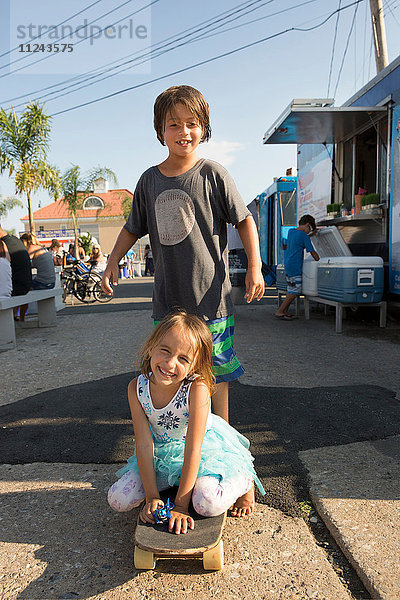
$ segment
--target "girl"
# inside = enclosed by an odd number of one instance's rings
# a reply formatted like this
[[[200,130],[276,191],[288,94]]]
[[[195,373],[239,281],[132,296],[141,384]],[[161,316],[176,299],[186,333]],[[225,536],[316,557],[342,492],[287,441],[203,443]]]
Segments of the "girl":
[[[127,511],[137,506],[145,499],[140,515],[141,522],[154,523],[154,511],[163,506],[158,492],[172,486],[179,486],[169,522],[169,531],[178,534],[194,528],[194,521],[188,514],[190,499],[197,513],[204,516],[214,516],[222,513],[240,498],[238,505],[232,512],[232,516],[244,516],[254,511],[254,480],[263,495],[265,492],[255,472],[248,440],[221,418],[210,412],[210,398],[213,386],[213,376],[211,370],[212,336],[207,326],[199,317],[181,311],[165,316],[143,347],[140,358],[142,374],[129,383],[128,395],[135,433],[135,454],[117,474],[121,478],[109,489],[108,498],[110,506],[117,511]]]
[[[103,273],[107,265],[107,261],[104,255],[102,254],[101,249],[99,244],[93,244],[92,248],[92,252],[90,256],[89,261],[92,265],[92,272],[95,272],[101,274]]]

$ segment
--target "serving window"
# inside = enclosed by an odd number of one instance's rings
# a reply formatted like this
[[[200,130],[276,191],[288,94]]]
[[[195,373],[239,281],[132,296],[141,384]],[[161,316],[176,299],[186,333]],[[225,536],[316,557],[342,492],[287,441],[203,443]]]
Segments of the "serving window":
[[[354,205],[354,194],[363,193],[369,194],[378,193],[382,204],[387,202],[387,155],[388,119],[384,118],[340,144],[338,155],[342,155],[342,164],[340,169],[342,176],[342,198],[337,198],[339,202],[343,201],[344,207],[350,210]]]

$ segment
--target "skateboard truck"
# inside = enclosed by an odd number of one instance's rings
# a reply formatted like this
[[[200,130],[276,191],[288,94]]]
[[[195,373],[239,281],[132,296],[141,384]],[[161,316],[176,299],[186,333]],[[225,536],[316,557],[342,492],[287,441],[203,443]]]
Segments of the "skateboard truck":
[[[169,498],[168,498],[165,504],[162,508],[154,510],[154,515],[153,515],[156,523],[159,524],[163,524],[169,521],[169,520],[171,516],[171,512],[170,512],[175,506],[173,502],[170,502]]]

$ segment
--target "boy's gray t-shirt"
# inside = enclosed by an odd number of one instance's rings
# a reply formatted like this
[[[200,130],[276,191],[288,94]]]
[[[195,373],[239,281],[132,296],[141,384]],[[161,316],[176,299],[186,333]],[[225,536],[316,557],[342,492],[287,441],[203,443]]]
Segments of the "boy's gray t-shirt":
[[[227,222],[234,225],[252,215],[244,203],[229,173],[219,163],[201,158],[188,172],[174,177],[167,177],[155,166],[145,171],[139,180],[134,194],[131,211],[124,228],[140,237],[149,234],[153,254],[155,274],[153,293],[153,318],[160,321],[171,309],[180,307],[207,320],[217,319],[233,313],[228,267]]]

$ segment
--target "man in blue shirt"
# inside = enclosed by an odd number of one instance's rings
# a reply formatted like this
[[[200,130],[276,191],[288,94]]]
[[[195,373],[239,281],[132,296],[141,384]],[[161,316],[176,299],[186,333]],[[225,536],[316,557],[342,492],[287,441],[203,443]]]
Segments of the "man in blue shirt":
[[[288,310],[290,305],[296,297],[302,293],[302,270],[304,254],[304,250],[311,253],[312,257],[317,261],[319,260],[319,255],[314,249],[309,236],[316,232],[316,226],[315,219],[310,215],[303,215],[300,220],[298,227],[289,231],[286,243],[283,242],[285,274],[287,286],[287,294],[285,299],[275,314],[275,317],[282,320],[291,320],[295,318]]]

